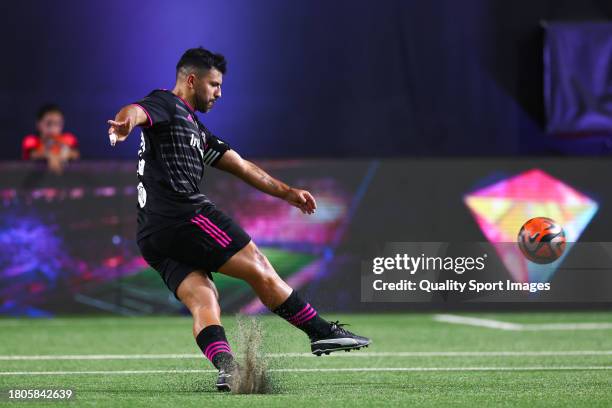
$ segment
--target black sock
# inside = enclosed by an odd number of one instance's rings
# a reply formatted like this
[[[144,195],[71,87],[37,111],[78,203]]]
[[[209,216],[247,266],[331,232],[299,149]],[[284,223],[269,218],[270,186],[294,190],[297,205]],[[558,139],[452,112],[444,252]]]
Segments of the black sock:
[[[315,339],[327,336],[331,332],[330,323],[320,317],[314,308],[308,303],[304,302],[294,290],[287,299],[286,301],[272,311],[306,333],[311,339]]]
[[[204,328],[196,337],[196,342],[204,354],[213,364],[218,369],[223,369],[228,370],[232,365],[234,360],[223,327],[218,325],[211,325]]]

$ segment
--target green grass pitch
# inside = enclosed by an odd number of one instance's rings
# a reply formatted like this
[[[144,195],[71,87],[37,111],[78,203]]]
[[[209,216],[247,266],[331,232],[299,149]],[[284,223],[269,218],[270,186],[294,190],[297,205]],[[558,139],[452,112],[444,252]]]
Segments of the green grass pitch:
[[[290,407],[427,406],[567,406],[612,407],[612,330],[606,328],[591,330],[571,330],[561,329],[514,331],[437,322],[431,314],[325,315],[351,323],[348,328],[373,338],[373,344],[366,350],[321,357],[309,356],[307,337],[274,315],[261,317],[265,333],[265,346],[276,393],[265,395],[238,395],[217,393],[213,386],[216,376],[209,362],[200,355],[191,334],[191,320],[185,317],[83,318],[61,318],[49,320],[0,319],[0,388],[6,396],[6,389],[26,389],[71,388],[77,391],[75,401],[58,403],[10,402],[4,396],[0,404],[19,407],[34,406],[168,407]],[[469,314],[462,315],[526,324],[612,322],[612,313],[595,312],[591,313]],[[236,322],[233,316],[224,316],[230,343],[236,338]],[[6,356],[46,356],[35,359],[10,359]],[[82,355],[74,359],[56,359],[61,355]],[[101,357],[92,359],[92,355],[121,355]],[[173,353],[178,356],[150,356]]]

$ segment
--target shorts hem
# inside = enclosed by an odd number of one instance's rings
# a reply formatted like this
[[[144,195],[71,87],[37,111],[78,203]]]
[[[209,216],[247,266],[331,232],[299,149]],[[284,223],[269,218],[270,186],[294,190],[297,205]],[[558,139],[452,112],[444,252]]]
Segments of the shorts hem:
[[[180,299],[177,294],[178,288],[182,282],[191,272],[198,271],[203,271],[213,282],[212,272],[218,272],[218,269],[222,267],[227,261],[244,248],[253,240],[249,239],[242,243],[236,246],[230,251],[223,252],[222,256],[215,263],[211,263],[210,270],[206,270],[202,268],[194,267],[190,267],[187,265],[185,265],[189,271],[184,270],[178,273],[178,277],[173,279],[168,279],[176,282],[173,289],[169,283],[166,283],[166,285],[171,291],[174,295],[176,299],[180,301]]]
[[[219,260],[214,264],[212,268],[213,272],[218,272],[218,269],[222,267],[228,260],[240,251],[250,243],[253,240],[249,239],[245,241],[247,242],[242,243],[239,245],[235,246],[233,250],[224,252],[223,253]]]

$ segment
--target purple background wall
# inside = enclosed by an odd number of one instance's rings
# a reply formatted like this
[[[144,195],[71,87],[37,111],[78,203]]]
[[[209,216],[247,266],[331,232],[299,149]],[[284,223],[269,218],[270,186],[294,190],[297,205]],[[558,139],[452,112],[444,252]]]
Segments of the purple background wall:
[[[142,97],[153,88],[173,86],[174,64],[186,48],[201,45],[226,54],[230,66],[224,87],[224,99],[204,121],[248,157],[308,157],[440,155],[606,154],[612,149],[607,139],[595,137],[579,140],[556,140],[544,135],[543,124],[541,20],[606,20],[612,16],[612,5],[601,0],[499,2],[484,0],[385,1],[289,2],[282,0],[248,1],[39,1],[25,0],[6,4],[0,29],[3,60],[0,70],[0,132],[4,141],[0,158],[18,158],[20,138],[32,129],[35,111],[43,102],[54,101],[65,107],[68,129],[80,137],[84,158],[133,158],[138,138],[132,138],[125,147],[111,151],[105,137],[105,122],[121,105]]]

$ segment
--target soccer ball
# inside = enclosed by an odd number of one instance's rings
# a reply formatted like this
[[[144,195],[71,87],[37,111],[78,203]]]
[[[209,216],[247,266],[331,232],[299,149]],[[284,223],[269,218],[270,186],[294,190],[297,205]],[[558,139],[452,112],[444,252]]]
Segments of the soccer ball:
[[[564,252],[566,245],[566,240],[564,231],[560,225],[550,218],[542,217],[536,217],[525,222],[518,234],[518,246],[525,257],[530,261],[539,264],[546,264],[551,263],[558,259]]]

